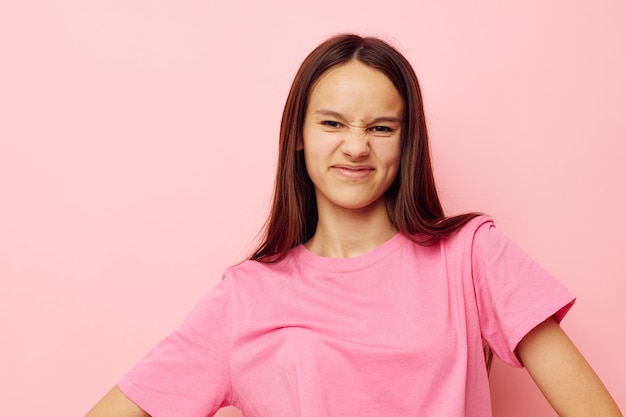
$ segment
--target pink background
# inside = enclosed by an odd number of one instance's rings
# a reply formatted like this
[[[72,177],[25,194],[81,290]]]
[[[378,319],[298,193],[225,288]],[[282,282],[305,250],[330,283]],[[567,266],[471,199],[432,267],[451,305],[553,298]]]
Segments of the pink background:
[[[379,35],[397,45],[412,61],[423,86],[439,184],[449,211],[480,210],[493,215],[500,227],[580,297],[563,324],[624,409],[626,405],[626,309],[620,299],[626,291],[626,168],[626,25],[626,3],[620,0],[416,1],[379,0],[295,2],[288,0],[257,2],[31,0],[2,2],[0,9],[0,343],[0,416],[82,416],[144,353],[183,319],[198,298],[220,279],[223,269],[246,256],[265,218],[272,187],[280,113],[294,72],[308,51],[331,34],[344,31]],[[495,416],[549,416],[553,413],[526,373],[496,362],[492,375]],[[226,409],[220,416],[235,416],[238,412]]]

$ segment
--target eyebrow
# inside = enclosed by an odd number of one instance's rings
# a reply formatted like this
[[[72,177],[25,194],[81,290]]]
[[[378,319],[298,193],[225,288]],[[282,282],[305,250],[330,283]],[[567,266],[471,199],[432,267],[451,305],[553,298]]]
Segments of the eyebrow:
[[[315,110],[315,114],[330,116],[338,118],[346,121],[346,117],[340,113],[332,110],[325,109]],[[373,124],[381,122],[402,123],[402,119],[395,117],[388,117],[382,116],[384,117],[379,117],[372,120],[366,124]]]

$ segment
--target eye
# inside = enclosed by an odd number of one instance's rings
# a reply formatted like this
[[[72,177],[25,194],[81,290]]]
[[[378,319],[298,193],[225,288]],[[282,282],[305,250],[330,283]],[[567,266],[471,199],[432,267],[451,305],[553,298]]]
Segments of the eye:
[[[378,125],[370,128],[369,127],[369,131],[376,135],[381,136],[388,136],[392,135],[395,131],[396,130],[388,126]]]
[[[326,120],[321,122],[321,125],[327,127],[336,129],[342,127],[342,124],[336,121],[330,120]]]
[[[371,128],[374,132],[381,133],[391,133],[393,130],[390,128],[386,126],[373,126],[375,127]]]

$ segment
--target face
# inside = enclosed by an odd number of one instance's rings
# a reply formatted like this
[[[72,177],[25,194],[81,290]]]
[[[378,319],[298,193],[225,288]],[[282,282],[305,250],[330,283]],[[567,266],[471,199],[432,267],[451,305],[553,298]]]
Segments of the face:
[[[393,182],[399,169],[401,149],[401,130],[404,107],[402,98],[390,80],[381,72],[357,61],[351,61],[331,68],[318,79],[311,90],[303,128],[303,143],[298,145],[303,149],[307,171],[315,187],[319,216],[323,215],[325,209],[338,208],[353,210],[384,209],[384,194]]]

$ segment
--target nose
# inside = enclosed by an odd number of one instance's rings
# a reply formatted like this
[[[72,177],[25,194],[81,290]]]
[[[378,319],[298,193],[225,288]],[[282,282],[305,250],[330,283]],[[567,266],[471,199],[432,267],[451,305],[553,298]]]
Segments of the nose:
[[[369,154],[369,142],[367,133],[364,129],[352,127],[346,133],[342,145],[342,152],[348,157],[355,159],[359,159],[365,157]]]

